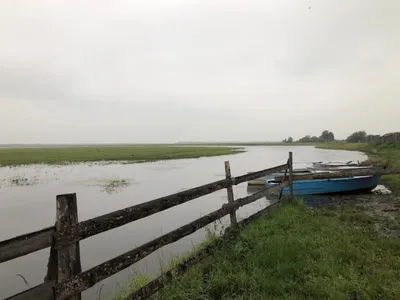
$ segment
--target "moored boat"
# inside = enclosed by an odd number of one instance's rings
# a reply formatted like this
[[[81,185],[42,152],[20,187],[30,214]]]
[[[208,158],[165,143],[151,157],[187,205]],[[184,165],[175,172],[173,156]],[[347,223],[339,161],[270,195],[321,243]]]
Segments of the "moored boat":
[[[321,179],[301,180],[297,180],[293,181],[293,196],[309,195],[328,194],[345,193],[363,191],[370,191],[374,189],[380,182],[381,175],[367,175],[366,176],[362,176],[342,177]],[[274,179],[266,179],[266,185],[271,187],[280,183]],[[283,190],[283,194],[289,194],[289,187],[285,187]]]
[[[338,193],[350,191],[365,190],[371,190],[379,184],[380,177],[372,177],[372,175],[364,176],[353,176],[345,177],[338,175],[338,178],[332,178],[332,174],[339,173],[342,171],[352,171],[382,168],[382,166],[367,166],[352,162],[330,162],[326,163],[320,162],[314,162],[311,166],[304,168],[293,169],[293,175],[311,175],[318,174],[318,179],[297,180],[295,179],[293,188],[298,187],[300,195],[314,194],[317,193],[323,194],[328,193]],[[284,176],[285,172],[281,171],[248,182],[249,186],[257,186],[261,187],[268,186],[272,186],[280,183],[276,179],[280,177],[281,180]],[[285,188],[283,193],[287,192],[289,188]],[[320,178],[325,176],[326,173],[329,178]],[[374,182],[377,180],[378,182],[375,186]],[[341,183],[342,187],[339,186]],[[294,193],[296,195],[295,190]]]

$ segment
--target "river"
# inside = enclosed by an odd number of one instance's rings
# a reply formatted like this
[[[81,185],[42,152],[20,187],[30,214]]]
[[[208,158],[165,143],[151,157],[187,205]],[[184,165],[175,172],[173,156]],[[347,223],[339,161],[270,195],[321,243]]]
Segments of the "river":
[[[256,146],[247,148],[247,152],[233,155],[195,159],[187,159],[135,164],[81,164],[58,166],[37,165],[33,166],[0,168],[0,241],[5,239],[53,225],[55,220],[55,195],[67,193],[77,193],[79,220],[83,221],[109,212],[224,178],[224,161],[229,159],[233,177],[285,163],[288,157],[288,152],[293,151],[294,163],[295,167],[301,167],[313,161],[338,161],[363,160],[367,157],[359,152],[317,149],[311,146]],[[85,270],[123,253],[221,207],[227,201],[226,190],[222,190],[213,194],[194,200],[182,205],[85,240],[80,242],[82,267]],[[109,299],[112,294],[119,289],[119,284],[125,282],[136,272],[142,272],[154,275],[159,271],[161,264],[169,261],[173,256],[188,251],[205,237],[205,229],[199,231],[171,245],[162,248],[130,268],[111,277],[83,293],[83,299],[96,299],[102,284],[102,299]],[[17,259],[0,264],[0,299],[24,291],[28,287],[17,274],[23,275],[31,287],[42,283],[46,272],[49,248]],[[243,219],[268,205],[268,200],[262,199],[238,210],[238,220]],[[104,183],[122,179],[129,183],[124,188],[110,191],[103,188]],[[243,184],[234,187],[235,198],[248,196],[247,185]],[[221,219],[221,225],[229,222],[229,216]]]

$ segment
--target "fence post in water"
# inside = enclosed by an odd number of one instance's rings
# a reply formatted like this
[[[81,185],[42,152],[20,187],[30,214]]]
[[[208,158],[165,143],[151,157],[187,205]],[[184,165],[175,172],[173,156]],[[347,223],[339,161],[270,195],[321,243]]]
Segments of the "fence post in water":
[[[234,202],[234,198],[232,185],[227,188],[228,203],[232,203]],[[225,161],[225,171],[226,179],[231,179],[231,172],[230,165],[229,161]],[[234,212],[230,213],[230,217],[231,225],[237,226],[236,225],[237,223],[236,212],[235,210]]]
[[[61,282],[73,276],[78,274],[82,271],[81,267],[80,252],[79,241],[77,243],[58,249],[58,271],[57,282]],[[56,228],[57,234],[62,235],[69,226],[78,223],[77,199],[75,193],[73,194],[58,195],[56,201],[57,208],[56,209]],[[70,300],[81,300],[81,293],[67,299]]]
[[[293,196],[293,156],[292,152],[289,152],[289,195],[291,199]]]

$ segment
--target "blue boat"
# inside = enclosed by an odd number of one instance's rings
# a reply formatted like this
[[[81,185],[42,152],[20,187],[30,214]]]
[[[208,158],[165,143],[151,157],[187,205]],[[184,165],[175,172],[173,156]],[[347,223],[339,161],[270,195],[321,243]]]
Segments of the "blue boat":
[[[380,182],[381,175],[367,175],[365,176],[341,177],[335,178],[318,179],[306,180],[295,180],[293,183],[293,196],[308,195],[328,194],[345,193],[364,191],[370,191],[374,189]],[[276,179],[266,179],[266,185],[271,187],[280,183],[274,180]],[[285,187],[283,190],[283,194],[289,194],[289,187]]]

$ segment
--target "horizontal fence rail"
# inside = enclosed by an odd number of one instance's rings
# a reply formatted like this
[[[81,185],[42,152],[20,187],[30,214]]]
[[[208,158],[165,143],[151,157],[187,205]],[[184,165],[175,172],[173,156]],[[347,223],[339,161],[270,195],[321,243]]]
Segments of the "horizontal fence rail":
[[[55,227],[53,226],[34,232],[22,235],[0,242],[0,263],[22,256],[50,247],[53,243],[53,235],[55,231]]]
[[[246,221],[237,222],[235,212],[241,207],[277,191],[291,184],[290,180],[262,190],[240,199],[234,200],[232,186],[236,185],[280,171],[285,170],[291,174],[293,170],[293,163],[289,155],[288,163],[236,177],[231,177],[229,162],[225,162],[226,178],[181,192],[129,207],[81,222],[77,222],[76,194],[57,195],[57,212],[56,225],[0,242],[0,263],[40,250],[51,247],[48,270],[44,283],[6,299],[15,300],[39,299],[46,300],[81,299],[80,293],[101,281],[123,270],[164,246],[177,241],[212,223],[225,216],[230,215],[232,230],[240,228]],[[223,189],[227,189],[229,201],[220,208],[183,226],[88,270],[82,272],[80,264],[79,241],[101,233],[124,225]],[[250,220],[268,210],[263,210],[246,219]],[[198,262],[202,256],[200,255],[191,262]],[[71,258],[76,266],[71,265]]]
[[[56,237],[55,244],[56,249],[76,242],[98,234],[127,224],[184,203],[226,188],[257,178],[288,168],[288,163],[277,167],[267,169],[230,179],[224,179],[191,189],[147,202],[123,209],[98,217],[81,222],[68,228],[63,236]]]
[[[55,241],[55,247],[56,249],[64,246],[87,238],[124,225],[132,222],[152,215],[203,196],[228,187],[232,185],[231,180],[224,179],[198,187],[164,197],[123,209],[98,217],[81,222],[68,228],[63,236],[57,237]]]

